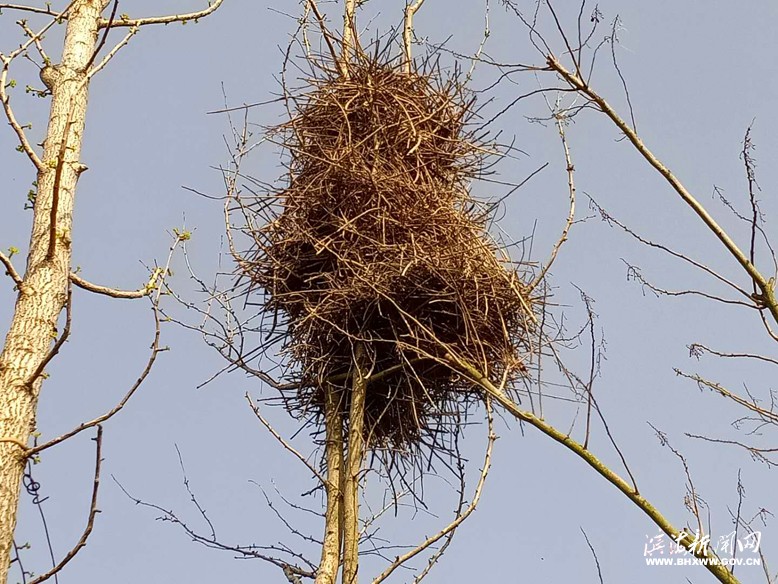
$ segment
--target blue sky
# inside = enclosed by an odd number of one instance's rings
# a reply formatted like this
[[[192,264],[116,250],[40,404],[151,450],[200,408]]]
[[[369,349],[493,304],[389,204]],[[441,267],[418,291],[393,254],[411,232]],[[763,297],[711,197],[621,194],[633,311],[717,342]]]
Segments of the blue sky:
[[[215,195],[223,193],[222,175],[213,168],[228,162],[226,117],[205,113],[229,105],[267,101],[277,93],[282,51],[295,27],[299,3],[227,0],[218,13],[196,25],[144,28],[93,83],[82,161],[90,168],[79,183],[73,236],[74,262],[89,281],[134,289],[147,280],[146,264],[164,260],[173,227],[193,230],[187,253],[197,273],[210,281],[219,266],[224,227],[220,203],[192,195],[184,186]],[[272,545],[281,541],[316,558],[316,547],[289,533],[268,507],[259,486],[280,505],[275,489],[294,500],[314,485],[305,468],[283,451],[254,418],[243,397],[267,392],[258,381],[233,374],[197,390],[224,362],[195,334],[167,323],[162,342],[170,347],[130,406],[106,426],[100,514],[88,546],[63,573],[60,582],[283,581],[278,568],[198,546],[176,527],[155,520],[156,513],[136,506],[120,491],[112,476],[136,496],[174,510],[202,530],[181,479],[176,444],[181,451],[192,487],[226,543]],[[754,313],[694,299],[658,299],[627,278],[624,260],[641,266],[654,283],[663,287],[717,289],[707,278],[634,242],[596,219],[576,224],[552,272],[555,311],[580,324],[584,315],[576,285],[593,298],[608,352],[594,390],[643,493],[679,527],[691,519],[683,504],[685,479],[680,462],[658,442],[648,422],[663,430],[689,461],[696,487],[710,506],[714,536],[729,534],[739,469],[746,487],[745,516],[775,505],[775,474],[735,447],[690,440],[683,433],[743,438],[730,424],[743,412],[673,373],[675,366],[766,397],[776,376],[769,365],[689,359],[687,344],[700,341],[723,350],[775,353]],[[739,155],[745,129],[753,122],[763,211],[774,218],[778,123],[772,113],[778,90],[772,70],[778,9],[769,3],[603,1],[604,25],[620,15],[618,62],[627,79],[640,136],[745,246],[748,233],[712,196],[714,184],[744,210],[745,180]],[[658,531],[637,509],[579,460],[543,436],[506,418],[500,420],[493,467],[479,509],[464,525],[428,582],[500,581],[597,582],[597,571],[582,528],[597,551],[605,582],[713,582],[703,568],[646,567],[643,556],[645,537]],[[75,290],[73,336],[50,369],[40,406],[39,430],[50,438],[106,410],[121,397],[143,367],[153,330],[148,302],[110,300]],[[588,216],[587,194],[641,234],[680,249],[746,285],[736,266],[702,225],[602,116],[585,111],[568,130],[580,199],[579,217]],[[503,180],[520,180],[547,161],[550,166],[507,201],[500,227],[508,238],[521,239],[534,231],[533,260],[542,261],[562,228],[567,210],[567,178],[556,129],[527,121],[546,112],[542,98],[520,103],[495,123],[526,155],[499,165]],[[62,555],[78,539],[86,518],[93,461],[92,442],[85,434],[46,453],[36,468],[56,555]],[[417,34],[466,55],[476,51],[483,31],[484,3],[428,0],[416,19]],[[0,167],[4,198],[0,221],[0,247],[26,248],[31,213],[22,209],[34,173],[15,150],[11,131],[0,131]],[[430,513],[405,511],[384,517],[380,534],[398,545],[412,545],[448,522],[456,496],[442,478],[429,477],[425,487]],[[493,2],[487,53],[499,62],[541,63],[520,23]],[[44,572],[48,555],[35,509],[24,505],[17,540],[34,545],[24,556],[26,568]],[[591,82],[623,113],[627,107],[618,77],[604,52]],[[553,78],[522,73],[494,89],[492,111]],[[18,118],[32,122],[36,142],[45,126],[48,102],[15,92]],[[372,0],[360,22],[377,13],[366,38],[400,20],[402,2]],[[282,173],[278,151],[266,147],[248,160],[250,174],[272,182]],[[465,429],[465,449],[475,481],[482,458],[484,427],[476,425]],[[248,112],[256,131],[284,120],[280,107],[268,106]],[[546,416],[563,430],[570,427],[576,410],[550,399]],[[170,283],[186,297],[198,298],[179,254]],[[18,44],[15,14],[0,16],[0,51]],[[8,326],[14,295],[8,280],[0,283],[0,327]],[[289,512],[301,531],[319,537],[322,525],[306,514]],[[616,467],[619,461],[598,428],[591,448]],[[157,13],[159,2],[140,0],[119,9],[134,16]],[[266,410],[281,433],[291,437],[296,424],[281,410]],[[38,79],[34,67],[21,61],[15,74],[21,87]],[[769,522],[762,537],[768,560],[776,555],[775,528]],[[369,556],[359,572],[364,582],[381,570],[382,560]],[[484,65],[475,71],[474,88],[485,87],[497,74]],[[196,9],[199,3],[181,0],[164,4],[171,12]],[[558,3],[563,22],[572,26],[578,8]],[[586,367],[586,347],[567,356],[572,367]],[[760,570],[742,567],[742,582],[764,581]],[[310,448],[304,432],[293,441],[303,452]],[[477,195],[492,196],[489,185],[476,184]],[[411,573],[397,573],[395,582],[412,581]],[[56,48],[55,32],[46,40]]]

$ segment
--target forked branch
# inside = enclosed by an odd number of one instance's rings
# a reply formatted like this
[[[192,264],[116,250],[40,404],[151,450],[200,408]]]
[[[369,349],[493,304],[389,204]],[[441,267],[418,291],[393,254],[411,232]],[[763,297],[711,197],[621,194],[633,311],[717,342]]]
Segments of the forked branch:
[[[592,101],[624,134],[638,151],[652,167],[660,173],[682,199],[714,234],[742,267],[759,290],[752,298],[759,308],[767,308],[776,323],[778,323],[778,300],[775,294],[775,279],[765,277],[756,267],[722,227],[714,219],[700,202],[692,195],[675,175],[663,164],[643,142],[632,127],[623,119],[618,114],[608,102],[593,89],[578,75],[570,71],[552,54],[547,57],[547,65],[559,74],[572,88]]]

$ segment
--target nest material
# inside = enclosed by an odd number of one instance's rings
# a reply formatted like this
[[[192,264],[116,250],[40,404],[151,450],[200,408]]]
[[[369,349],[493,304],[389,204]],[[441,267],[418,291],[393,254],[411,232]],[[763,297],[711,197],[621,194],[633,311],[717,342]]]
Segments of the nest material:
[[[530,300],[515,265],[505,259],[484,228],[489,214],[469,195],[469,183],[481,172],[486,152],[469,130],[474,101],[455,78],[442,82],[439,75],[405,71],[364,57],[351,65],[349,78],[333,75],[311,81],[311,90],[296,98],[292,119],[279,129],[289,156],[289,181],[273,209],[257,201],[255,211],[269,213],[263,226],[250,232],[256,245],[246,254],[242,272],[265,296],[262,310],[287,327],[285,349],[297,373],[299,388],[288,404],[291,409],[322,414],[324,383],[337,383],[344,420],[348,419],[350,383],[355,344],[362,342],[370,361],[366,401],[365,435],[369,448],[406,449],[441,431],[456,431],[458,416],[469,403],[482,398],[474,385],[446,364],[446,354],[457,354],[494,379],[511,379],[521,374],[528,349]]]

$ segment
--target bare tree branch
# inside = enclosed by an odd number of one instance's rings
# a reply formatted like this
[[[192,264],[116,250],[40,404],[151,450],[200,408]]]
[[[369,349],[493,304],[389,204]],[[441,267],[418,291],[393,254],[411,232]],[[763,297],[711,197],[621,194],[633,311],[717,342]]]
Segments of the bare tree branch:
[[[547,64],[555,71],[574,89],[587,97],[598,106],[600,110],[612,120],[649,164],[660,173],[682,199],[714,234],[745,271],[761,292],[751,297],[760,306],[768,309],[774,320],[778,323],[778,300],[775,294],[775,280],[766,278],[751,262],[747,256],[708,212],[671,171],[651,152],[634,131],[616,112],[605,99],[598,94],[579,76],[566,68],[551,53],[547,57]]]
[[[379,584],[387,578],[399,567],[443,538],[451,534],[472,514],[480,500],[482,490],[490,469],[493,446],[497,437],[493,430],[493,426],[490,403],[487,398],[487,408],[489,412],[488,439],[485,457],[480,477],[475,489],[472,500],[466,509],[460,512],[450,524],[434,535],[429,537],[421,544],[412,550],[398,557],[377,577],[373,580],[372,584]],[[438,555],[431,558],[428,567],[437,561]],[[421,576],[426,575],[427,569]]]
[[[559,251],[562,246],[567,240],[570,229],[575,220],[576,198],[576,189],[574,179],[574,174],[575,170],[571,156],[565,132],[565,125],[566,121],[564,112],[555,112],[555,121],[562,144],[564,152],[568,182],[569,202],[570,200],[568,216],[561,235],[555,244],[553,248],[549,259],[538,274],[529,285],[529,289],[532,290],[544,279],[556,259]]]
[[[149,375],[160,352],[166,350],[160,346],[161,328],[160,310],[158,305],[163,288],[160,284],[157,289],[157,293],[152,299],[152,308],[154,323],[154,334],[150,349],[150,354],[145,366],[140,375],[121,400],[110,410],[88,422],[84,422],[75,428],[43,444],[34,447],[28,450],[27,455],[31,456],[60,443],[76,435],[89,428],[102,424],[121,411]],[[184,236],[178,233],[170,248],[166,264],[163,273],[168,274],[173,255]]]
[[[208,8],[196,12],[156,17],[147,17],[134,19],[121,17],[117,20],[111,22],[107,19],[100,20],[100,28],[137,27],[159,24],[168,24],[180,22],[196,21],[209,15],[216,11],[222,4],[224,0],[209,0],[209,4]]]
[[[119,299],[136,299],[148,296],[157,288],[159,280],[164,276],[165,272],[164,268],[155,268],[152,272],[150,279],[144,287],[137,290],[131,291],[116,289],[94,284],[82,278],[77,273],[71,273],[70,278],[73,284],[87,291]]]
[[[60,572],[86,545],[88,539],[93,529],[96,515],[100,512],[97,506],[97,501],[100,482],[100,476],[102,460],[102,435],[103,431],[102,426],[97,425],[97,434],[94,439],[96,443],[96,458],[92,493],[89,513],[86,527],[77,543],[53,569],[31,581],[30,584],[40,584]]]
[[[13,265],[11,258],[1,251],[0,252],[0,262],[4,265],[6,269],[6,273],[13,281],[18,288],[23,284],[23,280]]]

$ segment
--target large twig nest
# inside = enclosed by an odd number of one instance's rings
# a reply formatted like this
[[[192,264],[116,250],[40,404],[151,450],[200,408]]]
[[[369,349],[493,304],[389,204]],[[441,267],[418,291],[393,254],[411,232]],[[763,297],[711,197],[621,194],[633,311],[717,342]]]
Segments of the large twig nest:
[[[442,82],[439,75],[406,72],[363,56],[351,66],[349,79],[332,74],[311,81],[311,90],[291,99],[294,117],[277,131],[290,158],[288,186],[278,193],[276,206],[259,199],[252,208],[265,217],[263,226],[251,231],[255,245],[245,254],[244,274],[264,296],[263,308],[286,332],[285,350],[295,367],[299,388],[288,403],[293,410],[321,413],[324,383],[333,383],[340,387],[342,411],[347,419],[354,344],[363,341],[372,362],[366,402],[366,438],[370,447],[404,448],[456,427],[457,415],[481,394],[445,362],[448,352],[465,359],[495,380],[512,380],[522,373],[528,352],[531,303],[516,266],[505,258],[484,228],[489,214],[468,194],[469,183],[480,174],[488,151],[469,129],[474,101],[455,78]]]

